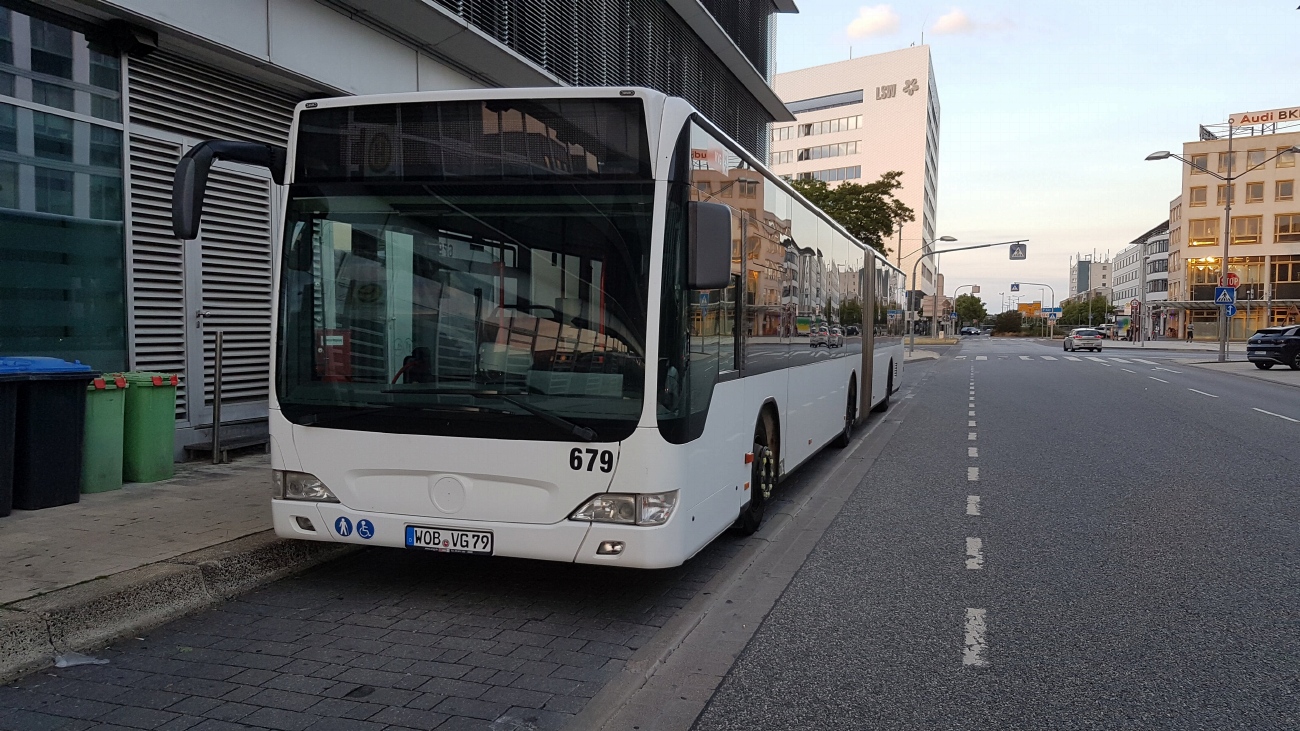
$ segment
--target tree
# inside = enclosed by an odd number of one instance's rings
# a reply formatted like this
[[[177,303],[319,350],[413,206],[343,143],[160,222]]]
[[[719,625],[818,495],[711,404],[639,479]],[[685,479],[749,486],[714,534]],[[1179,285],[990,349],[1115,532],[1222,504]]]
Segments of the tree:
[[[1108,317],[1111,313],[1111,305],[1105,296],[1098,294],[1089,300],[1083,301],[1071,301],[1062,304],[1062,313],[1057,323],[1058,327],[1066,329],[1091,325],[1098,325],[1106,322]]]
[[[982,321],[988,315],[981,299],[972,294],[965,294],[957,297],[954,304],[954,308],[961,322],[969,322],[973,324],[977,324]]]
[[[902,171],[885,172],[876,182],[865,184],[843,182],[833,189],[823,181],[810,178],[791,181],[791,185],[814,205],[822,209],[854,236],[884,254],[891,253],[884,243],[902,223],[916,220],[914,211],[894,196],[901,186]]]
[[[861,304],[857,298],[844,300],[840,304],[838,314],[839,320],[842,325],[861,325],[863,312]]]
[[[1023,320],[1021,313],[1013,310],[1009,310],[997,315],[994,324],[994,332],[1005,333],[1020,333]]]

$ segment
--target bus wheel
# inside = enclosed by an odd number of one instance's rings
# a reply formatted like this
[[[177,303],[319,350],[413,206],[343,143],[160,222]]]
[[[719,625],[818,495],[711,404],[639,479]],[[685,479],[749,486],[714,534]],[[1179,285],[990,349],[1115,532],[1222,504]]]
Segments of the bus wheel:
[[[872,409],[873,412],[878,413],[887,411],[890,405],[891,396],[894,390],[893,379],[893,364],[891,361],[889,374],[887,380],[887,386],[886,393],[882,401]]]
[[[848,389],[848,398],[844,423],[842,430],[832,443],[835,448],[844,448],[848,446],[851,440],[853,431],[857,416],[857,403],[856,382],[851,379]]]
[[[741,510],[734,527],[742,535],[751,535],[757,531],[763,520],[766,507],[776,483],[776,461],[774,453],[767,446],[755,443],[754,448],[754,459],[752,467],[750,495],[749,501]]]

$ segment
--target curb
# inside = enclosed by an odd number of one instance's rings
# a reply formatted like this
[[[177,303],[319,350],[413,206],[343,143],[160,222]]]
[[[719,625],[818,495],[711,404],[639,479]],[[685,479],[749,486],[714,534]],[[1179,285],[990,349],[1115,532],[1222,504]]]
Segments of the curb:
[[[0,607],[0,682],[6,682],[51,665],[58,654],[92,650],[209,607],[259,586],[361,549],[348,545],[279,539],[269,530],[156,563],[74,585]]]
[[[1261,382],[1295,388],[1300,388],[1300,382],[1289,382],[1265,378],[1250,372],[1242,373],[1237,373],[1230,371],[1219,370],[1208,366],[1217,364],[1217,361],[1206,361],[1202,362],[1189,362],[1184,364],[1192,367],[1196,367],[1201,370],[1225,375],[1246,378]]]

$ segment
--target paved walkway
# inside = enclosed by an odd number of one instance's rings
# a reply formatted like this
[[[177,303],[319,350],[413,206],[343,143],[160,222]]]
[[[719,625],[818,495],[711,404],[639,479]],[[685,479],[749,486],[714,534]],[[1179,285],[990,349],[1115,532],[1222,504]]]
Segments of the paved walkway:
[[[1188,363],[1203,369],[1292,386],[1300,387],[1300,371],[1294,371],[1286,366],[1276,365],[1271,369],[1267,370],[1258,369],[1254,364],[1247,361],[1230,361],[1225,363],[1211,362]]]
[[[178,465],[176,478],[156,483],[130,484],[116,491],[82,496],[78,504],[35,511],[16,511],[0,522],[0,606],[103,576],[112,575],[270,529],[269,500],[269,460],[264,454],[239,458],[227,465],[194,463]]]
[[[1217,341],[1194,341],[1189,343],[1181,340],[1168,340],[1163,339],[1138,343],[1120,340],[1105,340],[1105,347],[1116,349],[1160,350],[1217,353],[1219,348]],[[1229,353],[1245,354],[1245,342],[1229,342]]]

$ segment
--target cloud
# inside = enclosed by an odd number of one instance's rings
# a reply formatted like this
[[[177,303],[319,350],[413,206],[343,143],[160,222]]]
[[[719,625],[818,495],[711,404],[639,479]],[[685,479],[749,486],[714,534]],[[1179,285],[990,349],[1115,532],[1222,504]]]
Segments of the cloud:
[[[850,22],[847,29],[847,35],[851,38],[864,38],[889,34],[898,30],[900,20],[898,15],[889,4],[883,4],[869,7],[861,7],[857,17]]]
[[[976,31],[976,25],[961,8],[953,8],[952,10],[940,17],[933,27],[932,32],[936,34],[957,34],[970,33]]]

